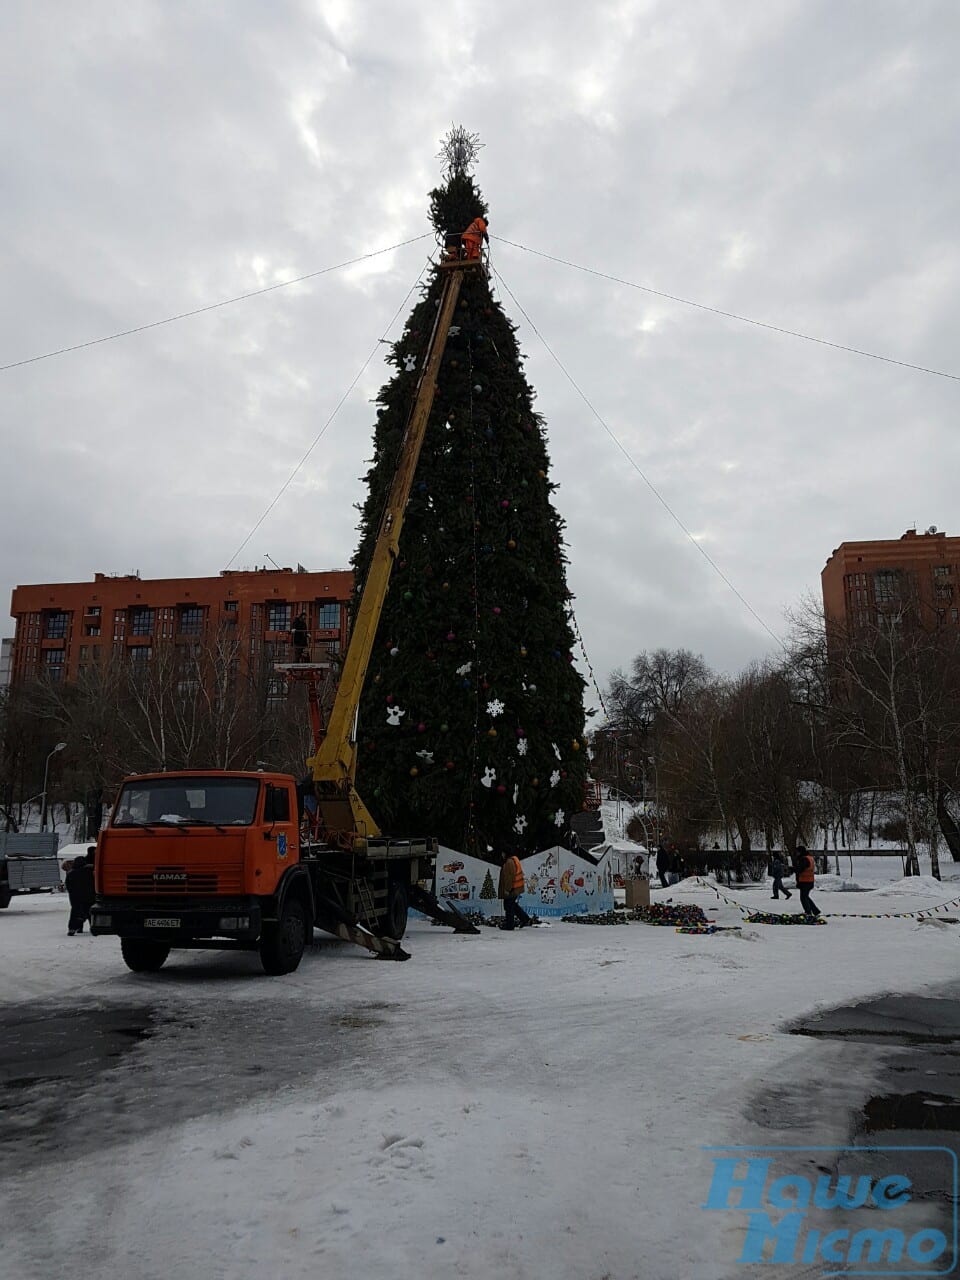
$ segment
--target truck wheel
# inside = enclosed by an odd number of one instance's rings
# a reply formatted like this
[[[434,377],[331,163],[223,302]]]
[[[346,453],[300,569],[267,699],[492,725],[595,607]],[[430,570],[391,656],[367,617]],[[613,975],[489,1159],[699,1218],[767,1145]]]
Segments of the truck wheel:
[[[12,891],[8,889],[4,890],[0,890],[0,909],[6,909],[10,904],[12,897]]]
[[[307,927],[306,914],[301,902],[289,899],[284,905],[279,921],[265,930],[260,947],[261,962],[266,973],[273,976],[288,974],[296,970],[300,964],[307,940]]]
[[[380,935],[399,941],[406,933],[409,904],[408,886],[403,880],[390,880],[388,887],[386,908],[381,919]]]
[[[170,947],[164,943],[141,939],[121,938],[121,953],[128,968],[134,972],[158,972],[169,956]]]

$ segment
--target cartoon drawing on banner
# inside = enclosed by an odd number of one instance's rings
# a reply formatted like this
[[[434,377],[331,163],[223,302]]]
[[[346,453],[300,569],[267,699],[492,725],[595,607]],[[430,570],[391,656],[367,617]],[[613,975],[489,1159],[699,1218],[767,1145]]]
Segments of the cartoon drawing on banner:
[[[555,846],[522,859],[525,881],[522,903],[529,912],[555,916],[603,911],[612,907],[612,888],[613,874],[606,859],[598,865],[559,846]],[[498,869],[487,862],[455,850],[442,848],[438,859],[437,890],[439,896],[460,904],[469,903],[471,909],[479,910],[486,915],[495,915],[502,911],[497,884]],[[609,886],[609,902],[604,891]]]

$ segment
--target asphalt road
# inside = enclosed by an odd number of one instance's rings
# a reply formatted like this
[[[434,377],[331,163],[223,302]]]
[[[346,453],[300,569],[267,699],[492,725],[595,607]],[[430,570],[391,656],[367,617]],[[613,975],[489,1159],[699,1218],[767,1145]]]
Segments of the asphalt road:
[[[225,957],[200,969],[183,967],[176,975],[177,982],[200,983],[212,998],[192,1003],[187,1012],[173,1011],[163,985],[157,983],[155,1000],[146,981],[143,1000],[112,1003],[107,992],[94,999],[78,994],[78,1004],[40,1003],[0,1006],[0,1176],[126,1140],[197,1117],[234,1109],[246,1101],[292,1088],[308,1080],[338,1079],[336,1068],[365,1056],[373,1032],[384,1017],[387,1006],[346,1000],[331,1010],[304,1009],[291,1016],[289,1005],[216,999],[217,981],[265,982],[247,957]]]

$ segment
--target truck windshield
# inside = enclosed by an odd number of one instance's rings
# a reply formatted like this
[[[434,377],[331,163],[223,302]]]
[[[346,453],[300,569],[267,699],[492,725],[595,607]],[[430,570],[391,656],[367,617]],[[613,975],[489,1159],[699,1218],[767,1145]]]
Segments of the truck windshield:
[[[168,777],[128,781],[123,787],[113,821],[112,826],[175,825],[191,825],[247,826],[253,822],[260,783],[252,779]]]

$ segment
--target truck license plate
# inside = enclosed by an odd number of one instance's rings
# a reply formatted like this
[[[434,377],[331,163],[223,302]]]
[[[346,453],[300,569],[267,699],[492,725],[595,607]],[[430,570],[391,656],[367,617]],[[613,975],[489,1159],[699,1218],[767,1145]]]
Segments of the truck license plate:
[[[148,928],[179,928],[181,924],[181,920],[177,918],[160,917],[162,918],[146,918],[143,925]]]

